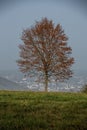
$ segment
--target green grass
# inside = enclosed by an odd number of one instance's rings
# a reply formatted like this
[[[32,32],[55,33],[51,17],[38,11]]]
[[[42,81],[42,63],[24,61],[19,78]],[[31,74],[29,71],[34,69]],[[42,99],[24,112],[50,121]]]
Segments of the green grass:
[[[87,130],[87,95],[84,93],[59,93],[51,92],[47,93],[43,92],[16,92],[4,91],[0,91],[0,130]]]

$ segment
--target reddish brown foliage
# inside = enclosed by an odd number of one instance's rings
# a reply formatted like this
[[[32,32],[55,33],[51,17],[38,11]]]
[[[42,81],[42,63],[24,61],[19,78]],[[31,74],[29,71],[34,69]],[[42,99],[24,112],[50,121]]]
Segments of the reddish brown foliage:
[[[70,69],[71,66],[74,62],[74,58],[70,57],[70,55],[72,51],[71,47],[69,47],[67,46],[67,42],[68,38],[67,37],[64,33],[64,31],[60,25],[54,26],[53,22],[49,20],[46,17],[39,22],[36,22],[35,26],[30,28],[23,31],[22,36],[23,44],[19,46],[20,50],[20,59],[17,61],[20,68],[22,72],[30,74],[32,72],[37,71],[41,79],[44,78],[45,84],[45,90],[47,90],[48,82],[52,76],[55,80],[62,81],[71,77],[72,76],[72,72]]]

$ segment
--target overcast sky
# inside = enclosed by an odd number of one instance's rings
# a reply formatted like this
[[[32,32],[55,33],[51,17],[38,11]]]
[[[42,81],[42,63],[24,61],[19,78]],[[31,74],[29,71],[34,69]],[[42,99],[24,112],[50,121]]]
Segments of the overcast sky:
[[[11,70],[18,69],[18,67],[16,63],[16,59],[17,61],[19,57],[19,50],[18,45],[22,43],[22,42],[20,39],[23,29],[25,29],[34,25],[35,21],[38,21],[42,19],[40,18],[46,17],[49,19],[53,20],[56,26],[56,24],[60,23],[66,34],[69,38],[68,45],[72,47],[72,55],[75,59],[75,64],[73,65],[73,69],[76,69],[87,70],[87,1],[85,0],[18,0],[20,1],[14,0],[0,0],[0,70]]]

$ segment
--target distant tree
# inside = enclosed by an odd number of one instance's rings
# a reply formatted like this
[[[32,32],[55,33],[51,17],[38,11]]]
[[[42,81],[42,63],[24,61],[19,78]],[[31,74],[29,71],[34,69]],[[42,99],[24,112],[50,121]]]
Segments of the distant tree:
[[[70,69],[71,66],[74,62],[74,58],[72,57],[70,57],[70,55],[72,51],[71,47],[68,47],[67,45],[67,41],[68,39],[59,23],[55,27],[52,20],[48,20],[47,18],[43,18],[40,22],[36,22],[34,26],[25,30],[23,30],[22,37],[23,44],[19,45],[20,51],[20,58],[17,62],[19,67],[21,71],[29,76],[32,73],[37,72],[37,76],[39,80],[43,80],[45,85],[45,91],[49,90],[48,89],[48,83],[52,78],[56,81],[63,81],[72,77],[72,72]]]

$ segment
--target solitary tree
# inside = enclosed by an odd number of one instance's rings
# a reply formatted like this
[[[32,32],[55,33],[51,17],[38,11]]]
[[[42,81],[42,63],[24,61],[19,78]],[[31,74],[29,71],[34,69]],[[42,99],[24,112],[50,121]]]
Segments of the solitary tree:
[[[34,26],[25,30],[23,30],[22,37],[23,44],[19,45],[20,51],[20,58],[17,62],[21,71],[29,76],[32,73],[37,72],[37,75],[39,80],[43,80],[45,85],[45,91],[47,91],[48,87],[48,83],[52,78],[56,81],[63,81],[72,77],[72,71],[70,68],[71,66],[74,62],[74,58],[72,57],[70,57],[70,55],[72,51],[71,47],[68,47],[67,45],[67,41],[68,39],[64,32],[64,31],[60,25],[61,24],[59,24],[55,26],[52,20],[48,20],[47,18],[43,18],[40,22],[36,22]]]

